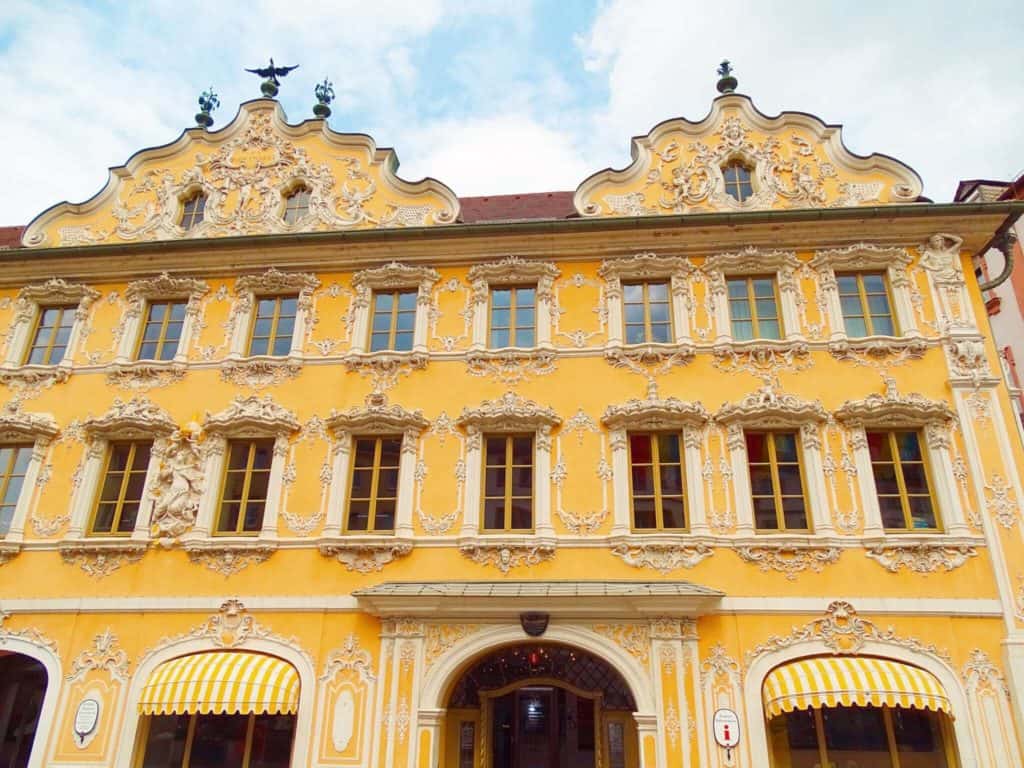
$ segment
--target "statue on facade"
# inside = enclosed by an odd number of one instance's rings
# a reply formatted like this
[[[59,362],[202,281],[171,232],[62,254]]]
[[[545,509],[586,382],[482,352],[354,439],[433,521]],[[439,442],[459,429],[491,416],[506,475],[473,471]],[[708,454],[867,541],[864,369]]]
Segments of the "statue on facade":
[[[922,256],[919,262],[923,268],[933,273],[936,283],[955,284],[961,282],[960,267],[960,247],[963,242],[962,238],[949,234],[937,233],[929,238],[925,246],[921,248]]]
[[[156,488],[151,523],[156,539],[175,539],[190,529],[195,523],[200,501],[202,479],[201,458],[193,437],[177,432],[168,439],[164,454],[156,479]]]

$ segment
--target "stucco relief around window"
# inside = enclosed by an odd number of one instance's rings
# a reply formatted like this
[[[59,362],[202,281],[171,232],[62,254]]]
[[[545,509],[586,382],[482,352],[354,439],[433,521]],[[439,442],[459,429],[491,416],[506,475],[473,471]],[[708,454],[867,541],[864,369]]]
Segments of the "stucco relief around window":
[[[9,513],[5,510],[2,514],[9,519],[0,522],[6,523],[0,536],[0,565],[4,564],[19,552],[23,541],[26,522],[38,502],[39,494],[37,483],[43,463],[50,449],[51,444],[58,431],[56,421],[48,414],[26,412],[22,410],[19,402],[15,400],[5,405],[0,413],[0,446],[15,449],[24,449],[28,451],[28,462],[21,479],[21,486],[16,498],[3,498],[3,503],[14,502],[14,508]],[[10,478],[7,485],[10,489]]]
[[[682,349],[693,349],[688,302],[688,279],[693,270],[692,264],[685,258],[659,256],[653,253],[640,253],[633,256],[604,261],[597,273],[607,283],[605,292],[608,316],[608,347],[642,348],[652,355],[677,353]],[[663,341],[649,334],[641,341],[630,341],[625,330],[632,322],[625,314],[625,295],[627,285],[651,285],[666,286],[669,309],[668,322],[671,330]],[[643,320],[650,326],[650,297],[647,296]]]

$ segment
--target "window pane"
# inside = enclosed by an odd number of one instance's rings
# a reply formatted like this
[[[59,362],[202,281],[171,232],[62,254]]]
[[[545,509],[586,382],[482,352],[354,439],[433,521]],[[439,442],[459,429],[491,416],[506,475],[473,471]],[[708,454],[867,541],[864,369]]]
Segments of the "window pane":
[[[668,302],[668,287],[667,283],[653,283],[648,285],[648,293],[649,301],[654,302]]]
[[[899,489],[895,465],[885,463],[873,464],[876,487],[879,494],[899,494]]]
[[[927,764],[920,757],[901,759],[901,762],[914,766],[926,764],[938,768],[946,768],[947,764],[945,757],[940,727],[937,714],[926,710],[894,708],[891,712],[894,734],[898,752],[902,754],[907,753],[928,754]]]
[[[633,344],[645,343],[646,339],[645,328],[641,325],[636,326],[626,326],[626,343]]]
[[[521,308],[535,305],[535,288],[520,288],[516,290],[516,300],[517,306]]]
[[[772,495],[774,491],[770,466],[766,464],[764,465],[750,465],[750,474],[751,490],[754,495]]]
[[[624,301],[628,303],[643,302],[643,285],[637,284],[623,285]]]
[[[650,305],[650,318],[652,323],[668,323],[669,319],[669,309],[667,304],[658,303]]]
[[[525,330],[521,329],[516,332],[515,346],[522,347],[533,347],[535,344],[535,335],[532,329]]]
[[[760,336],[767,339],[781,339],[781,332],[780,323],[776,320],[763,320],[759,322]]]
[[[774,291],[773,280],[769,278],[758,278],[752,280],[753,288],[755,297],[762,298],[770,298],[774,307]]]
[[[899,456],[902,461],[917,461],[921,459],[920,447],[917,433],[913,432],[901,432],[896,434],[896,440]]]
[[[401,311],[415,310],[416,304],[417,294],[414,290],[409,292],[404,292],[399,294],[398,299],[398,309]]]
[[[811,710],[799,710],[783,715],[785,719],[786,735],[793,768],[808,768],[820,763],[820,756],[815,718],[815,712]]]
[[[511,299],[512,291],[509,289],[494,289],[492,292],[492,307],[497,308],[507,308],[511,306]]]
[[[395,500],[378,500],[375,512],[374,530],[381,531],[389,531],[394,529],[395,519]]]
[[[841,296],[841,302],[842,312],[845,318],[854,317],[864,314],[859,295],[854,295],[850,296]]]
[[[378,482],[378,497],[395,497],[397,494],[398,478],[399,470],[396,468],[390,468],[380,470]]]
[[[680,463],[680,457],[679,436],[674,434],[662,434],[658,435],[659,459],[661,463]]]
[[[660,324],[656,325],[652,324],[651,329],[651,341],[655,343],[669,343],[671,339],[670,325],[666,324]]]
[[[904,483],[907,493],[912,494],[923,494],[927,495],[929,491],[928,486],[925,469],[923,464],[913,463],[907,463],[902,465]]]
[[[291,339],[290,334],[286,336],[280,336],[276,337],[273,346],[272,354],[276,356],[285,356],[290,352],[291,346]]]
[[[186,313],[187,303],[185,302],[174,302],[170,308],[170,316],[172,321],[183,321]]]
[[[415,320],[415,314],[411,312],[399,312],[396,318],[396,330],[412,332],[414,330]]]
[[[512,513],[511,528],[520,530],[532,528],[532,502],[528,500],[513,500],[512,505]]]
[[[510,346],[510,332],[506,329],[492,329],[490,346],[496,348]]]
[[[837,283],[840,294],[859,294],[857,279],[856,275],[839,275],[837,278]]]
[[[889,529],[906,529],[906,525],[901,502],[898,496],[883,496],[878,499],[880,508],[883,527]]]
[[[242,768],[245,750],[245,744],[249,717],[244,715],[197,715],[191,751],[190,768]]]
[[[631,434],[629,437],[629,445],[631,462],[635,464],[650,464],[652,461],[651,444],[651,437],[647,434]]]
[[[412,349],[413,343],[413,334],[410,332],[402,332],[397,334],[396,332],[394,349],[397,351],[408,351]]]
[[[485,446],[486,465],[504,465],[506,454],[506,439],[502,436],[486,437]]]
[[[292,715],[258,715],[255,719],[249,768],[289,768],[296,716]]]
[[[504,309],[494,309],[492,312],[491,323],[493,327],[506,328],[510,326],[511,320],[511,314],[510,310]]]
[[[756,311],[759,319],[773,318],[777,317],[777,312],[774,298],[769,299],[758,299],[756,302]]]
[[[262,522],[265,504],[262,500],[257,502],[250,502],[246,505],[245,514],[243,522],[243,531],[248,532],[257,532],[262,526]]]
[[[661,466],[661,493],[667,495],[681,495],[683,490],[682,473],[680,466]]]
[[[269,347],[268,338],[253,338],[250,344],[249,355],[266,355]]]
[[[644,320],[644,306],[641,304],[627,304],[625,307],[625,320],[627,324],[642,324]]]
[[[355,440],[354,466],[359,467],[369,467],[373,465],[376,440],[372,438],[359,438]]]
[[[760,463],[767,462],[769,458],[766,441],[768,436],[765,433],[745,432],[745,439],[748,457],[748,461],[754,463]]]
[[[784,519],[786,528],[798,530],[808,528],[804,501],[802,497],[796,498],[785,498],[782,502]]]
[[[138,502],[128,503],[123,505],[119,522],[118,523],[118,533],[131,533],[134,529],[139,507]]]
[[[389,349],[389,337],[387,333],[374,333],[371,337],[370,351],[377,351]]]
[[[730,314],[734,321],[746,320],[750,320],[752,316],[749,302],[745,299],[734,301],[730,303]]]
[[[797,440],[795,433],[776,433],[774,436],[777,460],[781,462],[798,462]]]
[[[840,765],[845,765],[848,760],[865,760],[861,765],[870,766],[886,766],[890,764],[887,759],[883,762],[878,762],[878,756],[865,757],[861,753],[889,753],[882,709],[870,707],[838,707],[821,709],[826,743],[830,759],[836,760]]]
[[[653,468],[646,466],[633,466],[631,471],[632,473],[632,485],[633,493],[639,495],[652,495],[654,491]]]
[[[634,527],[640,529],[653,529],[657,527],[655,508],[655,502],[653,498],[633,498],[634,522]]]
[[[909,502],[911,514],[912,528],[917,529],[933,529],[937,527],[936,521],[930,497],[926,496],[918,496],[909,498]]]
[[[381,456],[380,458],[381,466],[394,467],[399,466],[402,438],[381,438]]]
[[[374,331],[389,331],[391,324],[391,315],[388,313],[380,313],[374,315],[373,320],[372,327]]]
[[[866,293],[885,293],[885,284],[884,277],[880,274],[864,274],[862,277],[863,286]]]
[[[514,496],[527,497],[532,496],[533,472],[531,467],[518,467],[512,470],[512,486],[511,491]]]
[[[269,472],[253,472],[250,481],[248,500],[266,500],[269,480]]]
[[[862,318],[847,318],[844,323],[847,334],[852,337],[863,337],[868,335],[867,326],[865,320]]]
[[[873,333],[879,335],[886,335],[890,336],[895,335],[895,327],[893,321],[887,317],[872,317]]]
[[[504,529],[504,501],[501,499],[486,499],[484,505],[484,528],[488,530],[499,530]]]
[[[773,498],[753,498],[755,525],[758,530],[774,530],[778,528],[778,523],[774,500]]]
[[[870,314],[877,315],[887,316],[890,312],[887,294],[873,294],[868,296],[868,306]]]
[[[364,531],[368,529],[369,519],[369,502],[352,500],[349,504],[349,513],[347,527],[348,531]]]
[[[752,340],[754,337],[753,323],[749,321],[733,321],[732,326],[732,334],[735,340],[742,341]]]
[[[892,457],[888,433],[880,432],[869,432],[866,433],[868,443],[869,451],[872,461],[891,461]]]
[[[148,343],[144,343],[140,346],[138,358],[142,360],[149,360],[156,359],[157,355],[157,344],[153,341]]]
[[[778,467],[778,472],[780,487],[780,493],[785,496],[802,495],[802,486],[799,466],[795,465],[783,465]]]
[[[142,768],[181,768],[190,717],[189,715],[158,715],[149,717],[148,734]]]
[[[231,443],[230,448],[229,460],[228,469],[244,469],[247,465],[250,444],[245,441],[236,441]]]
[[[506,469],[498,467],[488,467],[485,473],[485,496],[503,496],[505,492],[506,476]]]
[[[533,440],[529,437],[517,437],[512,440],[513,450],[513,454],[512,458],[513,464],[523,466],[521,465],[531,466],[533,461]]]
[[[217,530],[220,532],[233,532],[237,530],[238,523],[240,512],[240,504],[237,502],[223,502],[221,508]]]
[[[375,307],[378,312],[385,312],[390,313],[394,303],[393,295],[389,293],[378,293],[375,297]]]
[[[351,496],[355,499],[362,499],[369,498],[371,492],[372,474],[372,469],[367,468],[363,469],[357,469],[353,471]]]
[[[662,503],[663,515],[663,527],[669,529],[680,529],[685,528],[684,505],[682,499],[663,499]]]
[[[115,515],[116,507],[115,503],[100,503],[97,509],[94,521],[93,532],[98,533],[108,533],[112,531],[113,521]]]
[[[748,295],[746,280],[728,280],[728,294],[730,298],[741,298],[746,299]]]

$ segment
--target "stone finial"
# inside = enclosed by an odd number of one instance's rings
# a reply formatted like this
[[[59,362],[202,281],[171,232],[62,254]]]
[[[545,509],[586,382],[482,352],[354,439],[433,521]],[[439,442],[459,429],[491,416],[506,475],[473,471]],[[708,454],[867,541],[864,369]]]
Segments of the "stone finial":
[[[721,63],[717,69],[717,74],[720,76],[716,86],[718,91],[723,95],[733,93],[738,85],[738,80],[732,74],[733,68],[729,60],[725,59]]]
[[[335,96],[332,83],[326,77],[323,82],[316,85],[314,91],[317,102],[313,107],[313,113],[318,118],[325,119],[331,115],[331,110],[329,106]]]
[[[220,106],[219,99],[212,86],[200,94],[198,101],[200,111],[195,116],[195,120],[197,125],[205,129],[209,128],[214,122],[211,113]]]

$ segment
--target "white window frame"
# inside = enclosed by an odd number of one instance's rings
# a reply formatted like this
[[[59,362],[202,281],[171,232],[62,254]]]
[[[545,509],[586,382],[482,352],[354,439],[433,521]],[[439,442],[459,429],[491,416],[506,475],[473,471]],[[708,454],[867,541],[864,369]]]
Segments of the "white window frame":
[[[25,286],[19,293],[15,305],[14,316],[8,334],[8,342],[3,365],[4,369],[21,368],[51,370],[55,368],[68,369],[73,368],[75,349],[81,340],[82,332],[89,315],[90,308],[99,297],[99,292],[83,284],[69,283],[62,279],[54,278],[44,283]],[[31,337],[36,327],[42,306],[76,305],[75,315],[64,357],[60,362],[53,364],[23,364],[24,357],[32,341]]]
[[[608,406],[601,421],[609,431],[611,448],[613,485],[613,516],[612,537],[631,536],[646,540],[658,537],[701,536],[709,534],[703,490],[699,480],[702,476],[701,452],[702,430],[708,419],[708,414],[700,403],[683,402],[675,398],[662,399],[652,397],[645,400],[631,400],[621,405]],[[668,432],[680,434],[683,442],[687,527],[686,531],[667,530],[635,532],[633,526],[630,486],[631,469],[628,451],[628,433],[645,433]]]
[[[0,562],[18,551],[24,539],[26,522],[38,504],[39,498],[38,482],[41,470],[58,430],[55,419],[48,414],[22,412],[18,404],[8,404],[0,415],[0,444],[32,444],[31,456],[7,534],[0,537]]]
[[[491,351],[544,348],[552,348],[552,340],[554,297],[554,282],[562,273],[552,262],[528,261],[518,256],[510,256],[500,261],[477,265],[470,269],[467,276],[472,288],[471,298],[473,315],[472,328],[472,349]],[[491,293],[496,287],[534,287],[536,291],[535,322],[535,344],[531,347],[491,347],[488,338],[491,310]]]
[[[378,539],[411,539],[414,534],[413,522],[414,480],[418,443],[421,435],[429,427],[429,423],[419,411],[410,412],[397,405],[388,406],[381,400],[368,402],[367,406],[332,415],[327,422],[328,428],[335,437],[333,464],[324,537],[341,537],[345,540]],[[343,533],[348,507],[351,475],[352,447],[355,438],[374,437],[401,435],[401,448],[394,534],[374,531]]]
[[[386,265],[359,271],[353,276],[352,283],[354,288],[352,334],[352,352],[364,355],[406,357],[427,352],[427,334],[433,287],[440,279],[440,274],[432,268],[406,265],[395,262]],[[412,350],[381,350],[369,352],[370,325],[375,293],[408,290],[417,290],[417,299]]]
[[[598,275],[606,282],[605,295],[606,300],[608,345],[612,347],[669,347],[682,344],[692,344],[690,321],[686,306],[688,291],[687,281],[694,268],[687,259],[680,257],[665,257],[650,253],[640,253],[633,256],[604,261],[598,271]],[[674,338],[670,345],[649,342],[628,345],[624,343],[623,284],[635,282],[668,282]]]
[[[204,281],[188,278],[171,277],[166,271],[157,277],[130,282],[125,291],[128,307],[122,317],[122,327],[115,362],[121,365],[164,365],[185,363],[188,358],[188,350],[198,325],[202,299],[210,290]],[[138,359],[137,354],[150,305],[155,301],[186,301],[186,310],[175,356],[169,361]]]
[[[170,436],[176,429],[176,425],[169,415],[146,398],[136,397],[125,403],[117,399],[104,416],[87,419],[83,424],[86,454],[81,474],[81,480],[71,497],[69,539],[93,542],[114,541],[148,541],[152,509],[154,500],[152,494],[160,463],[157,441]],[[91,535],[88,529],[96,503],[99,486],[104,480],[103,474],[111,444],[117,441],[153,442],[139,511],[133,532],[130,536]]]
[[[312,294],[320,284],[320,280],[312,273],[284,273],[273,267],[261,274],[244,276],[237,279],[235,285],[236,303],[232,310],[232,325],[229,349],[229,359],[278,361],[283,360],[301,361],[304,342],[311,318],[313,302]],[[295,320],[289,353],[285,355],[249,355],[248,352],[257,303],[260,297],[291,296],[297,299]]]
[[[278,521],[282,499],[284,473],[291,436],[301,428],[294,413],[274,403],[268,396],[262,399],[254,395],[246,397],[237,396],[226,409],[215,414],[207,414],[202,424],[206,442],[203,470],[206,481],[199,503],[199,509],[194,527],[180,538],[187,541],[200,540],[222,544],[251,544],[255,541],[278,538]],[[220,509],[223,481],[229,440],[272,438],[274,442],[273,453],[262,525],[258,535],[235,536],[214,534],[216,519]]]
[[[561,424],[561,420],[553,410],[510,391],[497,400],[484,402],[476,408],[464,408],[456,424],[466,432],[466,478],[464,490],[463,519],[459,534],[460,542],[471,540],[486,544],[509,540],[541,540],[553,542],[555,535],[552,522],[551,467],[552,431]],[[483,531],[481,524],[483,466],[483,442],[485,436],[530,433],[534,439],[533,473],[533,533],[521,533],[504,531]]]
[[[817,251],[808,265],[818,272],[820,289],[824,297],[824,304],[830,330],[829,342],[841,342],[862,343],[872,340],[889,340],[895,338],[920,338],[922,334],[917,326],[910,293],[910,280],[906,269],[913,259],[905,248],[886,247],[863,243],[842,248]],[[878,335],[863,337],[849,337],[846,331],[839,294],[836,273],[862,273],[884,271],[892,300],[892,315],[899,332],[897,337]]]
[[[781,341],[788,342],[801,341],[805,339],[797,308],[797,298],[800,294],[799,273],[801,263],[794,252],[777,250],[766,250],[750,247],[736,252],[716,254],[708,259],[703,268],[708,277],[709,289],[714,309],[714,318],[716,329],[715,344],[776,344]],[[732,335],[730,310],[728,294],[728,280],[733,277],[745,278],[759,275],[771,275],[776,285],[783,336],[781,340],[758,338],[737,342]]]

